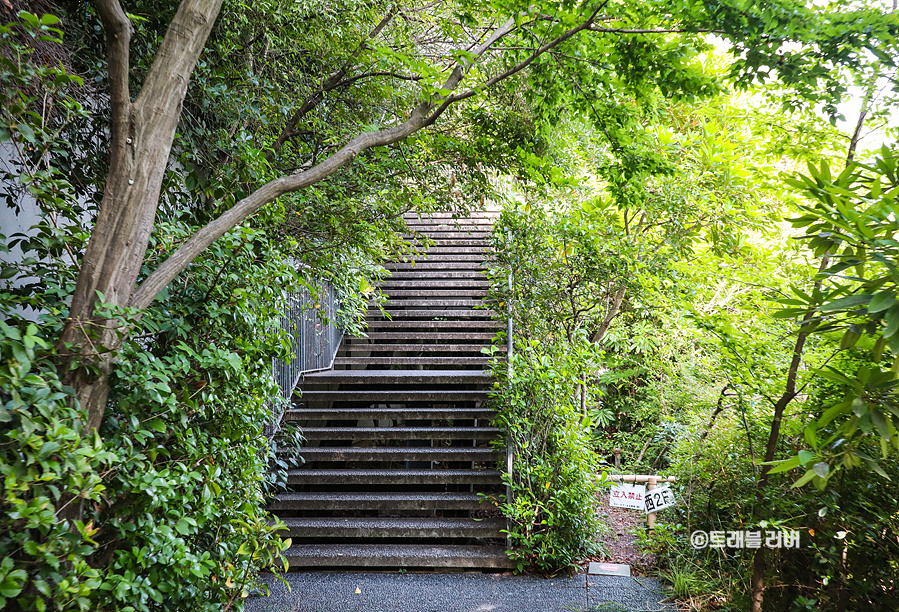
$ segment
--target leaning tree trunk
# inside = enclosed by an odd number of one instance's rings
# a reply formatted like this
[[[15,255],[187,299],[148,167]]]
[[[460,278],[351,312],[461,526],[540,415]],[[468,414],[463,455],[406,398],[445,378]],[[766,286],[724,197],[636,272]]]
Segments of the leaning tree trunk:
[[[83,259],[68,318],[58,345],[67,384],[73,387],[91,428],[98,428],[105,409],[112,361],[115,351],[121,346],[120,321],[95,312],[100,301],[115,307],[129,306],[154,223],[160,191],[189,79],[220,9],[222,0],[186,0],[182,2],[159,49],[151,71],[136,100],[131,100],[128,83],[130,65],[129,46],[133,30],[130,21],[117,0],[97,0],[96,5],[106,33],[110,84],[111,123],[110,168],[98,217]]]
[[[405,122],[377,131],[360,133],[319,165],[267,182],[198,231],[135,287],[153,228],[161,186],[189,80],[219,11],[223,0],[183,0],[163,40],[140,94],[132,102],[128,86],[131,25],[118,0],[95,0],[107,37],[111,111],[110,171],[97,221],[84,257],[66,324],[57,346],[68,384],[74,387],[90,427],[99,427],[105,408],[114,356],[128,331],[120,319],[97,311],[98,300],[115,308],[127,307],[138,313],[150,305],[159,292],[211,244],[268,203],[289,192],[299,191],[333,174],[368,149],[395,143],[434,123],[448,107],[522,71],[543,54],[591,26],[600,11],[598,7],[580,23],[536,49],[523,60],[469,91],[455,92],[476,61],[517,26],[514,17],[507,20],[457,62],[441,88],[452,93],[425,100],[412,110]]]

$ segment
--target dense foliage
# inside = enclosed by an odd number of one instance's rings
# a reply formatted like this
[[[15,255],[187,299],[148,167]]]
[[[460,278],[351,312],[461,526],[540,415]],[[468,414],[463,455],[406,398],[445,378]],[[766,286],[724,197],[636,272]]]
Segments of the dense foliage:
[[[8,1],[0,5],[0,139],[4,164],[0,197],[30,227],[21,235],[3,234],[0,303],[0,472],[5,480],[0,512],[0,606],[25,609],[232,610],[285,548],[262,506],[273,451],[263,432],[281,395],[270,377],[271,358],[286,355],[279,309],[287,293],[325,279],[344,291],[345,324],[357,331],[382,259],[404,255],[402,212],[508,204],[496,229],[496,300],[512,307],[516,338],[511,371],[498,362],[495,403],[516,455],[507,512],[520,567],[563,568],[594,549],[598,460],[617,445],[632,471],[674,470],[684,484],[684,504],[654,539],[672,576],[718,605],[745,606],[751,555],[692,551],[683,542],[690,529],[771,524],[804,528],[814,544],[768,558],[769,607],[838,609],[884,606],[895,585],[895,497],[881,478],[896,475],[888,459],[897,446],[894,393],[897,326],[895,247],[896,162],[891,149],[840,172],[826,170],[846,159],[842,136],[821,117],[837,118],[841,96],[860,87],[868,122],[886,121],[894,99],[897,16],[860,3],[818,10],[790,1],[756,3],[460,2],[426,3],[295,1],[225,2],[188,82],[172,147],[164,147],[160,202],[152,203],[149,244],[134,256],[139,284],[200,230],[261,186],[321,165],[353,137],[401,125],[420,104],[441,103],[439,121],[385,147],[366,149],[334,175],[270,202],[187,264],[146,309],[131,310],[115,297],[89,295],[91,331],[111,331],[115,346],[91,346],[75,362],[59,335],[75,323],[69,311],[85,251],[111,176],[113,76],[97,4]],[[127,2],[131,39],[125,82],[137,97],[180,3],[173,0]],[[98,431],[86,427],[78,389],[63,384],[80,367],[99,374],[97,357],[114,355]],[[808,161],[816,165],[788,194],[774,171]],[[516,27],[477,62],[470,50],[505,21]],[[793,244],[783,218],[796,218],[814,251]],[[732,43],[731,58],[711,54],[710,30]],[[751,104],[729,91],[763,82]],[[465,68],[464,88],[446,89],[447,76]],[[790,307],[772,317],[772,297]]]
[[[597,363],[597,352],[581,333],[575,342],[542,343],[522,338],[516,341],[511,362],[498,362],[495,369],[497,389],[490,402],[499,413],[495,423],[507,433],[508,438],[497,442],[497,448],[509,448],[513,454],[513,470],[505,475],[506,483],[510,486],[511,498],[499,506],[510,521],[511,557],[518,562],[518,571],[531,567],[541,571],[550,571],[568,567],[597,550],[597,515],[595,511],[596,495],[601,482],[597,475],[598,462],[591,448],[589,416],[582,411],[580,396],[583,383]]]
[[[220,609],[241,600],[256,584],[257,571],[274,563],[285,544],[263,509],[263,486],[271,451],[262,429],[271,420],[271,405],[280,395],[270,376],[271,356],[284,354],[279,309],[282,293],[301,282],[278,242],[266,232],[249,226],[231,234],[139,319],[127,312],[116,313],[132,325],[132,337],[123,348],[107,419],[99,431],[86,431],[71,389],[60,384],[53,341],[63,322],[80,252],[87,237],[81,225],[91,213],[68,176],[47,161],[76,154],[58,133],[87,112],[66,90],[76,79],[60,68],[33,65],[25,35],[46,43],[59,43],[55,17],[24,19],[4,30],[4,135],[16,145],[3,185],[6,202],[28,207],[30,197],[40,216],[27,234],[4,237],[4,252],[16,249],[22,255],[1,269],[13,283],[3,294],[2,438],[4,490],[2,520],[3,588],[4,607],[26,609]],[[161,256],[191,227],[183,213],[160,225],[152,243]],[[23,83],[53,102],[36,114]]]

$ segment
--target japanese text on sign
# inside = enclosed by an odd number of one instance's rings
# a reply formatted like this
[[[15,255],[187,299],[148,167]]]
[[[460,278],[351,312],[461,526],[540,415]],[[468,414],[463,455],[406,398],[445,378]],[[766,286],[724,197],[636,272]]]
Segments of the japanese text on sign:
[[[628,508],[640,510],[644,510],[644,498],[646,494],[646,485],[614,484],[610,491],[610,506]]]
[[[645,499],[645,511],[648,513],[655,512],[675,505],[675,499],[672,490],[666,485],[646,492]]]

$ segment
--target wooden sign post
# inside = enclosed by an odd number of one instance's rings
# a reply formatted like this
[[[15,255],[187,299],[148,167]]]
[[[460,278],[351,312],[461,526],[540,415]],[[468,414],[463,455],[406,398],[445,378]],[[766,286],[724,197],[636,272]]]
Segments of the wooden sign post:
[[[647,483],[643,497],[643,504],[640,508],[618,499],[621,503],[613,503],[610,496],[610,505],[646,510],[648,529],[654,529],[657,511],[674,505],[674,498],[667,486],[661,489],[657,489],[659,483],[671,483],[676,482],[676,477],[664,477],[657,475],[607,475],[608,480],[636,483]],[[617,486],[615,490],[619,490],[622,488]],[[654,495],[653,491],[658,491]]]

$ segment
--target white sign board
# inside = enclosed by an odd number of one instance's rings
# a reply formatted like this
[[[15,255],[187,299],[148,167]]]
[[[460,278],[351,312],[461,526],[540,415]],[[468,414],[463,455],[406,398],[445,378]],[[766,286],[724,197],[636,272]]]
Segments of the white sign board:
[[[614,484],[610,491],[610,506],[635,509],[640,510],[644,510],[644,498],[646,493],[646,489],[645,485],[618,484]]]
[[[673,492],[668,485],[663,485],[655,489],[646,491],[645,497],[645,509],[646,513],[656,512],[672,506],[676,503]]]

